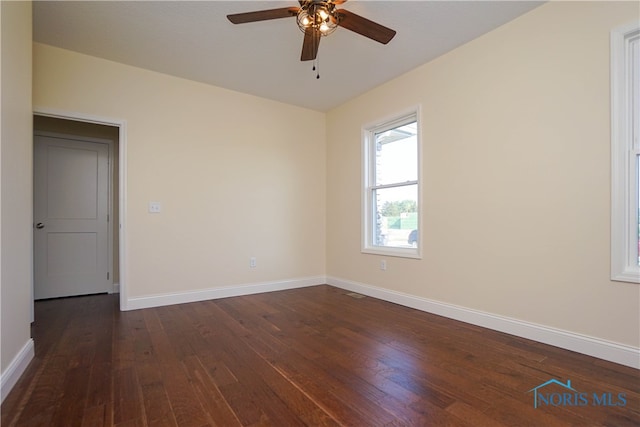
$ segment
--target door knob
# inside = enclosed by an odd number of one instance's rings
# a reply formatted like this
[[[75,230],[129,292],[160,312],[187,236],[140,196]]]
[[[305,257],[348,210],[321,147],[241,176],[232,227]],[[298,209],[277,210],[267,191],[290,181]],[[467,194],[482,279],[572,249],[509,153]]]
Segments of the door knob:
[[[42,229],[46,226],[44,224],[40,222],[41,223],[37,223],[36,226],[37,229]]]

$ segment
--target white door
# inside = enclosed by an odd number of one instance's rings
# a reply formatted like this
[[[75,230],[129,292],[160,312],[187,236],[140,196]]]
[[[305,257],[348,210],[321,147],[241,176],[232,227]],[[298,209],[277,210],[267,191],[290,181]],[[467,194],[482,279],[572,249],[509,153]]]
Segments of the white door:
[[[85,141],[62,137],[34,135],[34,298],[39,299],[106,292],[110,291],[108,272],[108,176],[108,144]]]

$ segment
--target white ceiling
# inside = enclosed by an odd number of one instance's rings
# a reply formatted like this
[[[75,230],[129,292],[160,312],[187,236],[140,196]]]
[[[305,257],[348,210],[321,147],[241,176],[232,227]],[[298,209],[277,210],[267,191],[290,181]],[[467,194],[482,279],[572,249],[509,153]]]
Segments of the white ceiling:
[[[35,41],[119,62],[320,111],[326,111],[447,52],[527,12],[543,2],[527,1],[351,1],[339,6],[397,31],[395,38],[386,46],[342,28],[322,40],[318,54],[320,80],[311,69],[313,63],[299,61],[303,35],[293,18],[234,25],[225,18],[229,14],[298,5],[297,0],[286,1],[34,1],[33,6],[33,36]]]

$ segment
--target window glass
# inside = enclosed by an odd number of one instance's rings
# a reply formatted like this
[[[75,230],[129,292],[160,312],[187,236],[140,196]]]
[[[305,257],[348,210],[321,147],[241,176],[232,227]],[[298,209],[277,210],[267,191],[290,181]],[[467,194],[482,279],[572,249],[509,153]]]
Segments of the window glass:
[[[375,204],[376,210],[374,244],[378,246],[401,247],[413,247],[417,246],[417,232],[412,231],[418,229],[417,204],[417,190],[418,186],[416,184],[405,186],[379,189],[374,191]]]
[[[383,185],[417,180],[417,157],[416,159],[417,147],[416,128],[417,122],[375,134],[376,151],[375,180],[375,185]]]

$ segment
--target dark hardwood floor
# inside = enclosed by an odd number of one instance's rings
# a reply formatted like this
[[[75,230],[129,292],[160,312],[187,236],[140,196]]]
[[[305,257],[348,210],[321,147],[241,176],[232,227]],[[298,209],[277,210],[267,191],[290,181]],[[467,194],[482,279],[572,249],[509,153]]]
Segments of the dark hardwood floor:
[[[1,426],[269,426],[328,425],[373,426],[640,426],[640,371],[579,354],[429,314],[368,297],[356,299],[345,291],[327,285],[307,288],[119,313],[117,296],[92,296],[37,302],[33,332],[37,356],[1,407]],[[538,389],[538,407],[534,408],[534,389],[553,378],[577,391],[573,392],[557,383]]]

